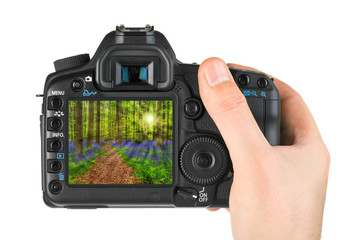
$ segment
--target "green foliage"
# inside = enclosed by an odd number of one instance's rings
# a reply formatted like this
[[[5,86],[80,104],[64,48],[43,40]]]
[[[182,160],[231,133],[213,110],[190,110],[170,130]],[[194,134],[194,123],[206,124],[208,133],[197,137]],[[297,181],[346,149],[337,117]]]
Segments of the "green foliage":
[[[101,155],[106,156],[109,154],[103,151],[94,151],[93,155],[90,156],[94,156],[89,159],[87,158],[81,160],[82,156],[78,157],[80,161],[75,162],[73,161],[69,161],[69,184],[76,184],[76,182],[80,177],[82,175],[85,173],[96,163],[97,157]],[[84,154],[89,152],[94,150],[85,148],[84,150]]]
[[[142,179],[143,182],[147,184],[166,184],[169,179],[168,174],[170,170],[171,173],[172,169],[167,169],[163,168],[160,166],[154,166],[147,158],[145,161],[141,158],[133,158],[129,160],[128,159],[127,164],[132,167],[133,167],[134,171],[134,175],[138,178]]]
[[[96,159],[92,159],[94,160],[88,161],[83,160],[77,163],[71,162],[69,164],[69,184],[76,184],[76,180],[78,180],[80,175],[84,174],[89,168],[91,168],[96,161]]]
[[[143,180],[144,183],[151,184],[164,184],[168,178],[167,176],[168,174],[167,170],[160,167],[156,167],[151,165],[150,161],[148,159],[144,161],[142,160],[144,159],[137,158],[133,158],[129,160],[128,159],[127,164],[130,166],[134,168],[134,172],[135,176]]]
[[[149,146],[148,143],[129,145],[122,147],[117,146],[119,145],[114,144],[113,149],[118,152],[121,157],[125,160],[128,166],[132,167],[134,172],[134,176],[142,180],[144,184],[172,184],[172,145],[166,146],[162,149],[158,147],[156,148],[152,147],[157,143],[151,142],[154,144]]]
[[[75,126],[79,124],[83,125],[82,135],[85,142],[91,129],[89,127],[89,117],[91,113],[94,118],[95,122],[92,133],[95,138],[99,135],[100,141],[116,141],[118,136],[121,135],[124,140],[132,140],[136,139],[149,140],[155,140],[153,135],[158,133],[156,129],[159,125],[161,129],[161,137],[165,140],[172,140],[172,129],[173,125],[172,121],[173,113],[173,106],[172,101],[95,101],[95,106],[92,112],[89,111],[89,101],[81,101],[82,111],[82,122],[75,121],[75,113],[76,101],[69,101],[69,141],[75,141]],[[120,102],[120,109],[117,109],[117,103]],[[152,121],[148,121],[150,115],[154,120]],[[119,133],[119,123],[122,127]],[[98,109],[100,109],[100,114],[98,114]],[[119,115],[121,119],[117,119]]]

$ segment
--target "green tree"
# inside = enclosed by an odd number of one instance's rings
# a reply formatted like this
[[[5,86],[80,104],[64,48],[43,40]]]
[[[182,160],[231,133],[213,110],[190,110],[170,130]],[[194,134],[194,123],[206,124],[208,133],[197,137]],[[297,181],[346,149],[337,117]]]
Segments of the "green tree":
[[[170,129],[169,126],[169,121],[170,105],[170,101],[167,101],[166,104],[166,143],[168,143],[170,139],[168,138],[170,137],[169,134]]]
[[[160,101],[156,101],[156,125],[155,127],[156,131],[155,138],[156,144],[157,146],[161,146],[163,142],[162,136],[161,121],[162,116],[161,113],[161,103]]]
[[[125,119],[124,123],[125,127],[125,140],[127,144],[128,142],[128,129],[129,129],[128,125],[129,105],[127,101],[125,101],[125,105],[124,109],[125,115],[124,121]]]
[[[82,101],[75,101],[75,155],[77,156],[82,154],[83,152],[83,128],[82,109]]]
[[[87,143],[87,148],[91,148],[93,147],[94,135],[94,101],[89,101],[89,108],[88,125]]]
[[[96,101],[96,142],[99,143],[100,143],[100,101]]]
[[[121,106],[122,106],[122,102],[121,101],[117,101],[116,104],[116,114],[117,132],[117,139],[116,139],[119,145],[122,145],[123,139],[122,133],[123,129],[122,112],[123,110]]]

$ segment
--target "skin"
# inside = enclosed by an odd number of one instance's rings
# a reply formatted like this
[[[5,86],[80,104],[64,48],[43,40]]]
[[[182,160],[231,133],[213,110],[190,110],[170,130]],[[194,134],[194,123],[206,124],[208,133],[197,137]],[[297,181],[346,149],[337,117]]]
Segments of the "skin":
[[[229,66],[241,69],[259,70],[239,65],[233,64],[226,65],[224,61],[218,58],[209,58],[202,63],[198,71],[198,75],[201,98],[207,110],[219,129],[229,150],[234,170],[234,179],[230,194],[229,209],[234,239],[249,240],[285,239],[289,240],[302,239],[307,240],[320,239],[330,160],[329,153],[322,139],[311,113],[300,95],[288,85],[274,77],[274,81],[279,91],[281,99],[281,146],[270,146],[258,126],[247,104],[246,99],[237,86],[228,69]],[[214,211],[218,209],[208,209]]]

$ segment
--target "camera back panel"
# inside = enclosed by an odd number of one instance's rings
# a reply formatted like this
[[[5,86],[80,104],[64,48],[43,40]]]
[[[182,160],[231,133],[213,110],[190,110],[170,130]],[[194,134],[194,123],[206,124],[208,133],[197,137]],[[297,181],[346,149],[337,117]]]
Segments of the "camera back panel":
[[[56,72],[49,75],[45,84],[41,121],[42,153],[42,186],[45,203],[52,207],[83,208],[112,207],[228,207],[228,203],[233,174],[229,153],[217,128],[201,102],[197,80],[198,64],[183,64],[176,60],[175,55],[165,37],[151,28],[139,30],[118,27],[117,31],[107,34],[91,61],[87,55],[80,55],[55,61]],[[230,68],[230,71],[240,89],[245,96],[257,123],[271,145],[279,145],[280,113],[279,94],[272,80],[263,73]]]

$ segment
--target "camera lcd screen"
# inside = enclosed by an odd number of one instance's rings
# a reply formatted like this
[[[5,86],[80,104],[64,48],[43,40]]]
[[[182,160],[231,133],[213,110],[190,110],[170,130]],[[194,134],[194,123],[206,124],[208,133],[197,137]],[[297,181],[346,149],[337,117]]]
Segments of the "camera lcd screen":
[[[68,178],[69,184],[114,184],[118,185],[131,184],[172,184],[173,178],[173,102],[169,100],[152,100],[148,101],[130,100],[122,100],[120,101],[69,101],[68,150]]]

